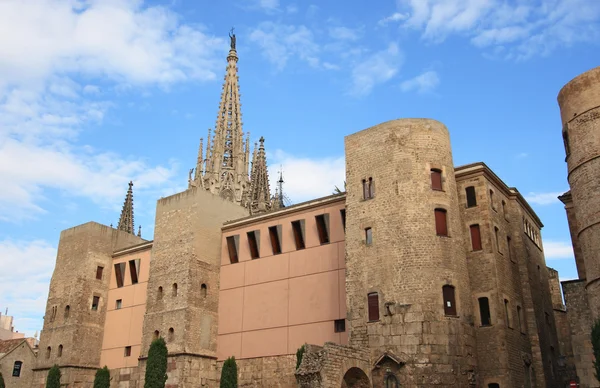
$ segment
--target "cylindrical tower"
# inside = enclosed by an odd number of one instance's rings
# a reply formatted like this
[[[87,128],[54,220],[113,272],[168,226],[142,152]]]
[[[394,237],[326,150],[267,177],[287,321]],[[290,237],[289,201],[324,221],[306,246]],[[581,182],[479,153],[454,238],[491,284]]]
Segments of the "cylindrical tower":
[[[351,346],[369,347],[373,362],[386,358],[386,353],[399,362],[396,368],[391,365],[374,369],[373,386],[382,386],[387,373],[395,373],[401,385],[466,387],[475,374],[474,336],[471,324],[473,316],[466,257],[463,246],[462,231],[449,135],[445,126],[437,121],[426,119],[402,119],[384,123],[345,137],[347,195],[346,242],[346,287]]]
[[[568,168],[568,180],[570,186],[576,221],[576,237],[585,265],[586,287],[588,295],[589,306],[595,320],[600,318],[600,138],[600,66],[573,79],[562,88],[558,95],[558,101],[560,108],[563,127],[563,137]]]

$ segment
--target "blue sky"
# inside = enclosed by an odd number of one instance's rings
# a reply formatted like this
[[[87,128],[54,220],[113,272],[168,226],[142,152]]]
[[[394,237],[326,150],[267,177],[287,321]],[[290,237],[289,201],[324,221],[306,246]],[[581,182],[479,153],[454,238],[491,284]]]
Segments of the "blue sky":
[[[106,224],[117,223],[129,179],[134,181],[135,221],[145,238],[151,239],[156,199],[186,189],[188,169],[194,166],[199,141],[215,123],[228,46],[227,31],[236,26],[244,124],[253,142],[264,135],[272,179],[283,165],[286,193],[294,203],[327,194],[344,181],[343,136],[382,122],[403,117],[426,117],[440,120],[450,129],[455,165],[484,161],[509,185],[521,190],[546,226],[542,231],[548,265],[559,270],[564,280],[576,277],[565,213],[556,196],[568,189],[556,93],[573,77],[600,64],[600,2],[592,0],[473,0],[289,1],[285,0],[163,1],[121,0],[7,0],[0,2],[0,182],[0,309],[14,315],[16,329],[29,335],[40,329],[60,230],[92,220]]]

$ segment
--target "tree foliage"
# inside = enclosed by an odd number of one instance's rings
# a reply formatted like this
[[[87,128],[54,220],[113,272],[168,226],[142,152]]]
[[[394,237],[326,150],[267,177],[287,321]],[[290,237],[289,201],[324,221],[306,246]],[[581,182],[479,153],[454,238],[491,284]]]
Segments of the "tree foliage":
[[[296,371],[300,366],[305,350],[305,345],[303,345],[297,350],[296,355],[297,360],[296,365]]]
[[[60,388],[61,383],[60,381],[61,377],[61,373],[59,368],[56,364],[49,370],[47,378],[46,387],[47,388]]]
[[[110,372],[106,365],[102,369],[98,369],[95,376],[93,388],[110,388]]]
[[[224,362],[221,374],[220,388],[237,388],[238,384],[237,383],[237,365],[234,356],[230,357]]]
[[[591,339],[593,351],[595,358],[594,363],[595,371],[595,375],[596,379],[600,381],[600,320],[597,320],[592,327]]]
[[[0,388],[5,388],[5,385],[3,377],[1,371],[0,373]]]
[[[148,354],[148,357],[146,366],[145,381],[144,388],[164,388],[167,378],[167,356],[168,352],[164,338],[159,338],[152,341]]]

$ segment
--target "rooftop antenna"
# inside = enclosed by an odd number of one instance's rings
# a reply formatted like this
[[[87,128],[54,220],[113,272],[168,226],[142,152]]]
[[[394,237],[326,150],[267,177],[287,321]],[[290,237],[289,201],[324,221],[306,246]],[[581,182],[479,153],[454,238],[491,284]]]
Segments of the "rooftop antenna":
[[[277,198],[279,202],[282,207],[288,206],[292,203],[291,202],[288,197],[284,195],[283,190],[283,185],[284,181],[283,176],[283,169],[282,165],[280,165],[279,176],[279,178],[277,182],[277,194],[278,198]]]

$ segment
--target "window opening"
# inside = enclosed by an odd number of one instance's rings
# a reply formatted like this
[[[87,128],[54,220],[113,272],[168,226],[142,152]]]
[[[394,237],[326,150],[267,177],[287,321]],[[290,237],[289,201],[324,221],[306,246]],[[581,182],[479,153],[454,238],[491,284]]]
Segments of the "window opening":
[[[439,236],[446,236],[448,235],[447,224],[447,213],[445,209],[443,209],[437,208],[439,209],[435,209],[435,216],[436,234]]]
[[[12,376],[15,377],[20,377],[21,370],[22,366],[22,361],[15,361],[13,367]]]
[[[65,308],[64,314],[64,318],[66,321],[69,317],[70,313],[70,305],[67,305]]]
[[[315,216],[317,227],[320,244],[325,244],[329,243],[329,219],[328,214],[323,214]]]
[[[507,236],[506,241],[507,239],[507,251],[509,259],[512,260],[512,247],[511,240],[510,236]]]
[[[491,206],[494,211],[496,210],[494,200],[494,194],[493,190],[490,189],[489,191],[490,201]]]
[[[369,187],[369,198],[374,198],[375,186],[373,179],[374,178],[369,177],[368,181]]]
[[[372,245],[372,227],[371,229],[370,227],[365,229],[365,240],[367,246]]]
[[[346,211],[345,209],[341,209],[340,211],[343,227],[345,232],[346,228]]]
[[[472,245],[472,249],[473,251],[477,251],[482,250],[482,245],[481,241],[480,228],[478,224],[473,224],[475,225],[470,225],[470,232]]]
[[[125,269],[126,263],[122,262],[124,263],[118,263],[114,265],[116,278],[117,286],[118,288],[123,287],[124,283]]]
[[[517,315],[519,328],[522,333],[524,332],[523,327],[523,323],[522,310],[521,306],[517,306]]]
[[[488,384],[488,388],[500,388],[500,385],[497,383],[490,383],[492,384]]]
[[[91,305],[91,310],[97,311],[98,309],[100,298],[99,296],[93,296],[92,307]]]
[[[397,377],[394,375],[390,373],[391,374],[387,374],[385,381],[385,388],[397,388],[399,387],[399,383]]]
[[[378,293],[369,293],[368,296],[368,317],[369,321],[378,321],[379,319],[379,308]]]
[[[130,357],[131,355],[131,346],[126,346],[124,350],[124,357]]]
[[[334,332],[337,333],[341,332],[345,332],[345,319],[338,319],[334,321]]]
[[[505,314],[506,324],[508,328],[513,327],[511,326],[510,317],[510,310],[509,301],[506,299],[504,299],[504,304]]]
[[[473,207],[477,206],[476,194],[475,187],[473,186],[468,186],[470,187],[466,187],[466,191],[467,207]]]
[[[565,125],[562,132],[564,145],[566,156],[567,157],[569,156],[571,151],[570,148],[570,144],[568,132],[568,130],[567,132],[568,127],[566,123]]]
[[[501,251],[499,243],[499,239],[498,235],[499,231],[498,227],[494,227],[494,231],[495,239],[497,250],[500,254],[501,252]]]
[[[129,263],[130,273],[132,281],[132,284],[137,284],[138,282],[139,275],[140,269],[140,264],[141,260],[140,259],[136,259],[134,260],[130,260]]]
[[[47,359],[50,358],[51,352],[51,348],[52,347],[48,346],[46,352],[46,357]]]
[[[274,255],[282,253],[281,246],[280,232],[281,226],[279,225],[276,226],[273,226],[269,227],[269,234],[271,242],[272,250]]]
[[[100,266],[97,267],[96,275],[96,279],[98,280],[102,280],[103,275],[103,271],[104,267]]]
[[[63,346],[61,343],[58,348],[58,350],[57,357],[61,357],[62,355],[63,350]]]
[[[153,335],[153,339],[155,340],[159,338],[160,336],[160,332],[157,330],[155,330]]]
[[[121,309],[122,307],[122,299],[117,299],[116,302],[115,309]]]
[[[158,288],[157,298],[160,299],[162,299],[163,295],[163,288],[164,287],[160,286]]]
[[[481,326],[490,326],[491,324],[491,318],[490,314],[489,301],[487,297],[482,297],[478,299],[480,312],[481,322]]]
[[[202,298],[206,298],[207,294],[207,288],[206,284],[202,284],[201,287],[201,294]]]
[[[304,220],[299,220],[291,222],[295,241],[296,249],[298,250],[303,249],[305,248],[304,235]]]
[[[442,288],[443,293],[444,307],[444,311],[445,315],[456,316],[457,314],[455,299],[455,288],[450,285],[444,285]]]
[[[174,341],[174,330],[171,326],[171,328],[169,328],[168,333],[168,342],[170,342]]]
[[[230,260],[230,263],[238,263],[238,247],[239,235],[235,235],[237,236],[230,236],[226,238],[228,249],[229,256]]]
[[[178,287],[177,283],[174,283],[172,286],[172,296],[176,297],[178,293]]]
[[[363,188],[363,199],[370,199],[374,197],[374,190],[375,192],[374,183],[372,177],[367,178],[369,179],[364,179],[362,180]]]
[[[431,186],[432,190],[435,190],[442,191],[442,171],[438,169],[432,169],[430,170],[431,180]]]
[[[501,203],[502,207],[502,212],[505,219],[507,219],[506,207],[506,203],[503,199]]]
[[[260,257],[259,252],[259,231],[249,231],[251,232],[247,232],[247,235],[250,253],[252,259],[255,259]]]

